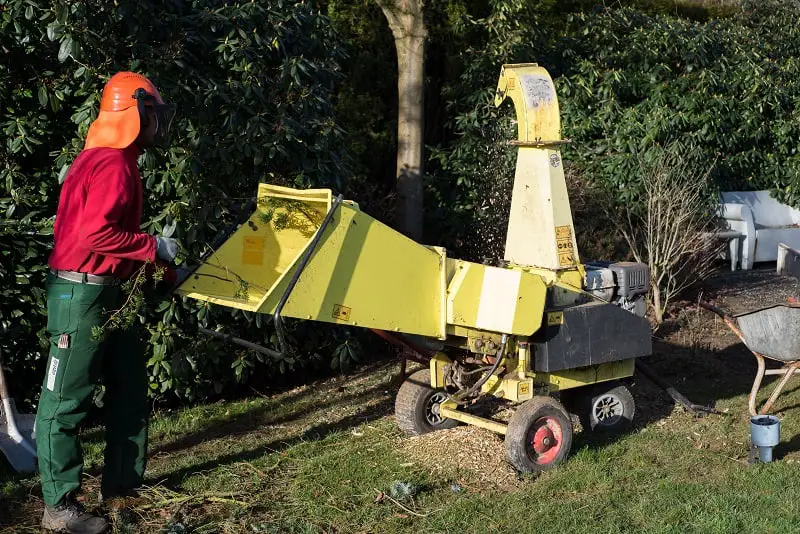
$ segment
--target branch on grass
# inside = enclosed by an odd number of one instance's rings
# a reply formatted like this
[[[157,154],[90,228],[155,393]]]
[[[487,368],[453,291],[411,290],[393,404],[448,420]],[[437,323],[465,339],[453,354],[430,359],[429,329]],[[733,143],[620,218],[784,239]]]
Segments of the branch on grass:
[[[144,510],[163,508],[178,504],[199,504],[205,502],[227,504],[242,507],[251,507],[252,503],[236,500],[229,497],[243,495],[243,492],[233,493],[210,492],[201,494],[191,495],[179,495],[175,497],[166,498],[154,503],[138,506],[139,509]]]

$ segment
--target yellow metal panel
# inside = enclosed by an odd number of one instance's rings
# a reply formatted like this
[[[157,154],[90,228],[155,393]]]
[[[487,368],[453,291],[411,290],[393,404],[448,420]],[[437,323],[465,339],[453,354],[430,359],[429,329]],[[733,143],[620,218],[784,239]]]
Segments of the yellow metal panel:
[[[501,71],[495,98],[495,105],[499,106],[505,98],[511,97],[517,114],[519,140],[525,142],[560,140],[560,118],[556,92],[549,73],[543,68],[534,63],[503,65]]]
[[[459,261],[448,287],[447,306],[447,319],[449,324],[463,326],[488,331],[527,336],[537,331],[541,324],[547,287],[541,277],[520,270],[506,269]]]
[[[445,367],[453,362],[442,352],[437,352],[431,359],[429,363],[430,368],[431,386],[436,389],[442,389],[447,385],[445,381]]]
[[[339,207],[283,310],[285,316],[445,338],[445,296],[444,277],[445,259],[443,250],[422,246],[361,212],[353,204],[345,203]],[[263,185],[259,189],[259,209],[177,291],[189,297],[262,313],[273,313],[300,260],[331,204],[330,191],[300,191]],[[256,263],[256,250],[261,250],[261,266]]]
[[[533,398],[535,391],[533,378],[522,378],[509,373],[502,377],[494,376],[490,377],[480,390],[484,393],[514,402],[524,402]]]
[[[534,378],[537,383],[546,382],[552,390],[564,390],[588,385],[596,383],[629,377],[634,374],[635,362],[634,358],[599,365],[550,373],[537,373]]]
[[[264,184],[260,184],[258,191],[258,205],[249,220],[206,259],[193,276],[183,283],[177,292],[195,299],[208,301],[220,305],[256,312],[260,303],[275,283],[299,257],[321,222],[331,203],[331,191],[323,189],[299,190]],[[275,221],[268,220],[272,208],[268,203],[273,198],[275,203],[301,203],[302,210],[295,210],[284,218],[279,242],[275,229]],[[279,209],[274,211],[287,212]]]

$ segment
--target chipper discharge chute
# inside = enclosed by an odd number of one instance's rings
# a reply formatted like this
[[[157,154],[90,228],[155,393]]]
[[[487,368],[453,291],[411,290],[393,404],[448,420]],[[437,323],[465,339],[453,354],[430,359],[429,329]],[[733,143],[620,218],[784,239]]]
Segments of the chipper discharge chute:
[[[282,351],[281,316],[373,329],[429,361],[429,368],[414,372],[399,389],[395,405],[397,424],[412,436],[467,422],[505,435],[509,461],[522,472],[540,471],[558,463],[569,454],[573,430],[568,411],[579,414],[586,430],[612,430],[624,427],[633,418],[634,402],[624,380],[633,375],[635,358],[651,354],[651,330],[644,316],[644,299],[650,284],[646,265],[628,263],[580,264],[559,148],[561,143],[559,111],[554,87],[548,72],[534,64],[503,65],[495,105],[510,96],[515,105],[519,130],[518,155],[504,261],[496,267],[449,258],[443,248],[420,245],[362,212],[356,203],[333,197],[329,190],[300,190],[261,184],[253,212],[220,247],[207,254],[199,268],[178,289],[179,294],[229,307],[274,315]],[[473,415],[471,406],[489,396],[520,404],[508,422]]]

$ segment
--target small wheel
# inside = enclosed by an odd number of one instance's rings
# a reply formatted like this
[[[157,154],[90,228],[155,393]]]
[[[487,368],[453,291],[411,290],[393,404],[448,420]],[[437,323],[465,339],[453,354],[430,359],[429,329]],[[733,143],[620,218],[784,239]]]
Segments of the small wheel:
[[[617,381],[598,384],[593,387],[587,388],[587,392],[581,397],[580,417],[582,426],[588,430],[598,432],[619,432],[629,427],[632,423],[635,412],[635,402],[628,388]]]
[[[409,435],[416,436],[439,430],[452,428],[458,425],[458,421],[441,416],[439,412],[439,406],[447,398],[447,394],[442,390],[433,389],[430,385],[430,369],[422,369],[409,376],[399,389],[395,402],[395,418],[400,429]]]
[[[550,397],[538,396],[524,403],[515,411],[510,420],[506,432],[505,441],[508,459],[517,470],[524,473],[539,472],[549,469],[563,461],[569,454],[571,448],[573,432],[572,425],[568,414],[560,402]]]

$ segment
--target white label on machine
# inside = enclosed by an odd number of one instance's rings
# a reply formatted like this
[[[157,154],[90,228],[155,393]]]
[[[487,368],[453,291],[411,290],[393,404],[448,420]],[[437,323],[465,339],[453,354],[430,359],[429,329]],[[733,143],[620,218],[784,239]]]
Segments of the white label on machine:
[[[545,76],[534,74],[525,74],[520,76],[520,80],[528,108],[533,108],[537,107],[541,104],[548,105],[552,103],[555,98],[554,88],[552,82]]]
[[[55,382],[58,370],[59,364],[59,360],[55,358],[51,358],[51,362],[48,373],[47,382],[47,390],[53,391],[55,386]]]
[[[510,332],[514,321],[521,277],[521,271],[490,267],[486,267],[484,275],[476,322],[476,326],[481,329],[499,332]]]

